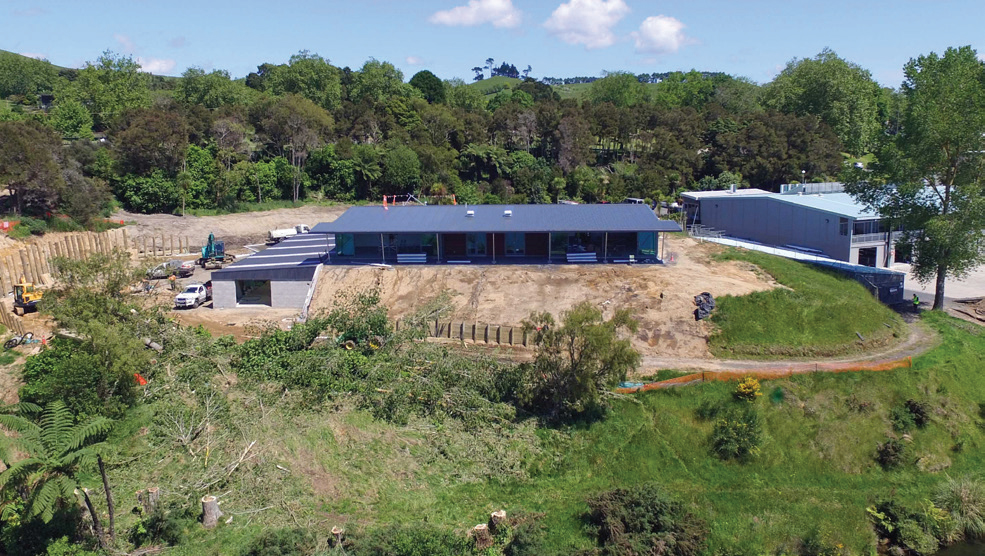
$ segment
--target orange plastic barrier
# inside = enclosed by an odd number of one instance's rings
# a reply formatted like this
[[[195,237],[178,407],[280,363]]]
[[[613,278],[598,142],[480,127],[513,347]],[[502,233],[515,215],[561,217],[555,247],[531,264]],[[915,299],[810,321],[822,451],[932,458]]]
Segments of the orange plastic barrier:
[[[742,371],[705,371],[686,375],[662,381],[648,383],[641,386],[626,388],[616,388],[617,393],[625,394],[712,381],[725,381],[740,380],[746,377],[753,377],[759,380],[767,380],[790,377],[796,374],[805,374],[817,372],[837,373],[844,372],[879,372],[912,367],[912,360],[909,356],[898,360],[879,362],[834,363],[794,364],[787,368],[780,367],[776,368]]]

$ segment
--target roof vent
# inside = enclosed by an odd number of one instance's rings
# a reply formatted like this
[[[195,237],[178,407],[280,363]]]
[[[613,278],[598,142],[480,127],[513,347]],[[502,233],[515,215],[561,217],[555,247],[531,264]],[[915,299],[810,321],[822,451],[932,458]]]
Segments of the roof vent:
[[[512,210],[504,210],[503,216],[506,217],[511,217],[512,215]]]
[[[466,213],[466,217],[474,217],[475,213],[475,211],[473,210],[467,210]]]

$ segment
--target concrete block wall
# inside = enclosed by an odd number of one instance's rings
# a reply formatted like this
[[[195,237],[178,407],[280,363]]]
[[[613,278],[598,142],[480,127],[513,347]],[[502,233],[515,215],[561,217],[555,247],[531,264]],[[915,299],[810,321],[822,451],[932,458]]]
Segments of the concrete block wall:
[[[271,281],[271,306],[274,308],[293,308],[302,309],[307,298],[308,292],[312,283],[311,281]]]
[[[213,280],[213,308],[219,309],[236,307],[236,285],[234,281],[221,281]]]

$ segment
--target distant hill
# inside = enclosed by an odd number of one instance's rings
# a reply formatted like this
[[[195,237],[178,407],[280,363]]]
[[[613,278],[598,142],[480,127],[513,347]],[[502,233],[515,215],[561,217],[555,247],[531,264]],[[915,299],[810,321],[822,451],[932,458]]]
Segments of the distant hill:
[[[520,79],[501,76],[496,76],[471,83],[470,86],[478,90],[485,95],[493,95],[505,89],[513,87],[523,81]]]
[[[4,57],[13,58],[19,61],[31,63],[44,64],[44,61],[40,60],[13,52],[0,49],[0,58]],[[76,71],[73,69],[51,64],[58,72],[69,71]]]

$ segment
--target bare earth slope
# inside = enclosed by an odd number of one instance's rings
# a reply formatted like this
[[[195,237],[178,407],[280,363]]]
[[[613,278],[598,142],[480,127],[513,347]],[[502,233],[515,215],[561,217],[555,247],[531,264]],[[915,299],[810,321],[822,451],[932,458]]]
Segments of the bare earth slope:
[[[337,292],[348,289],[360,290],[378,285],[392,318],[400,318],[413,313],[421,306],[447,290],[452,296],[453,312],[442,315],[441,319],[502,325],[517,325],[532,313],[546,311],[557,315],[585,300],[608,310],[627,307],[635,310],[641,328],[634,339],[635,347],[644,354],[708,359],[707,338],[711,325],[694,320],[693,296],[706,290],[714,295],[740,295],[775,287],[751,265],[739,262],[709,262],[704,250],[713,248],[688,239],[671,238],[666,251],[675,253],[675,264],[665,266],[649,265],[595,265],[406,266],[392,268],[335,266],[324,266],[312,303],[312,311],[330,308]]]

